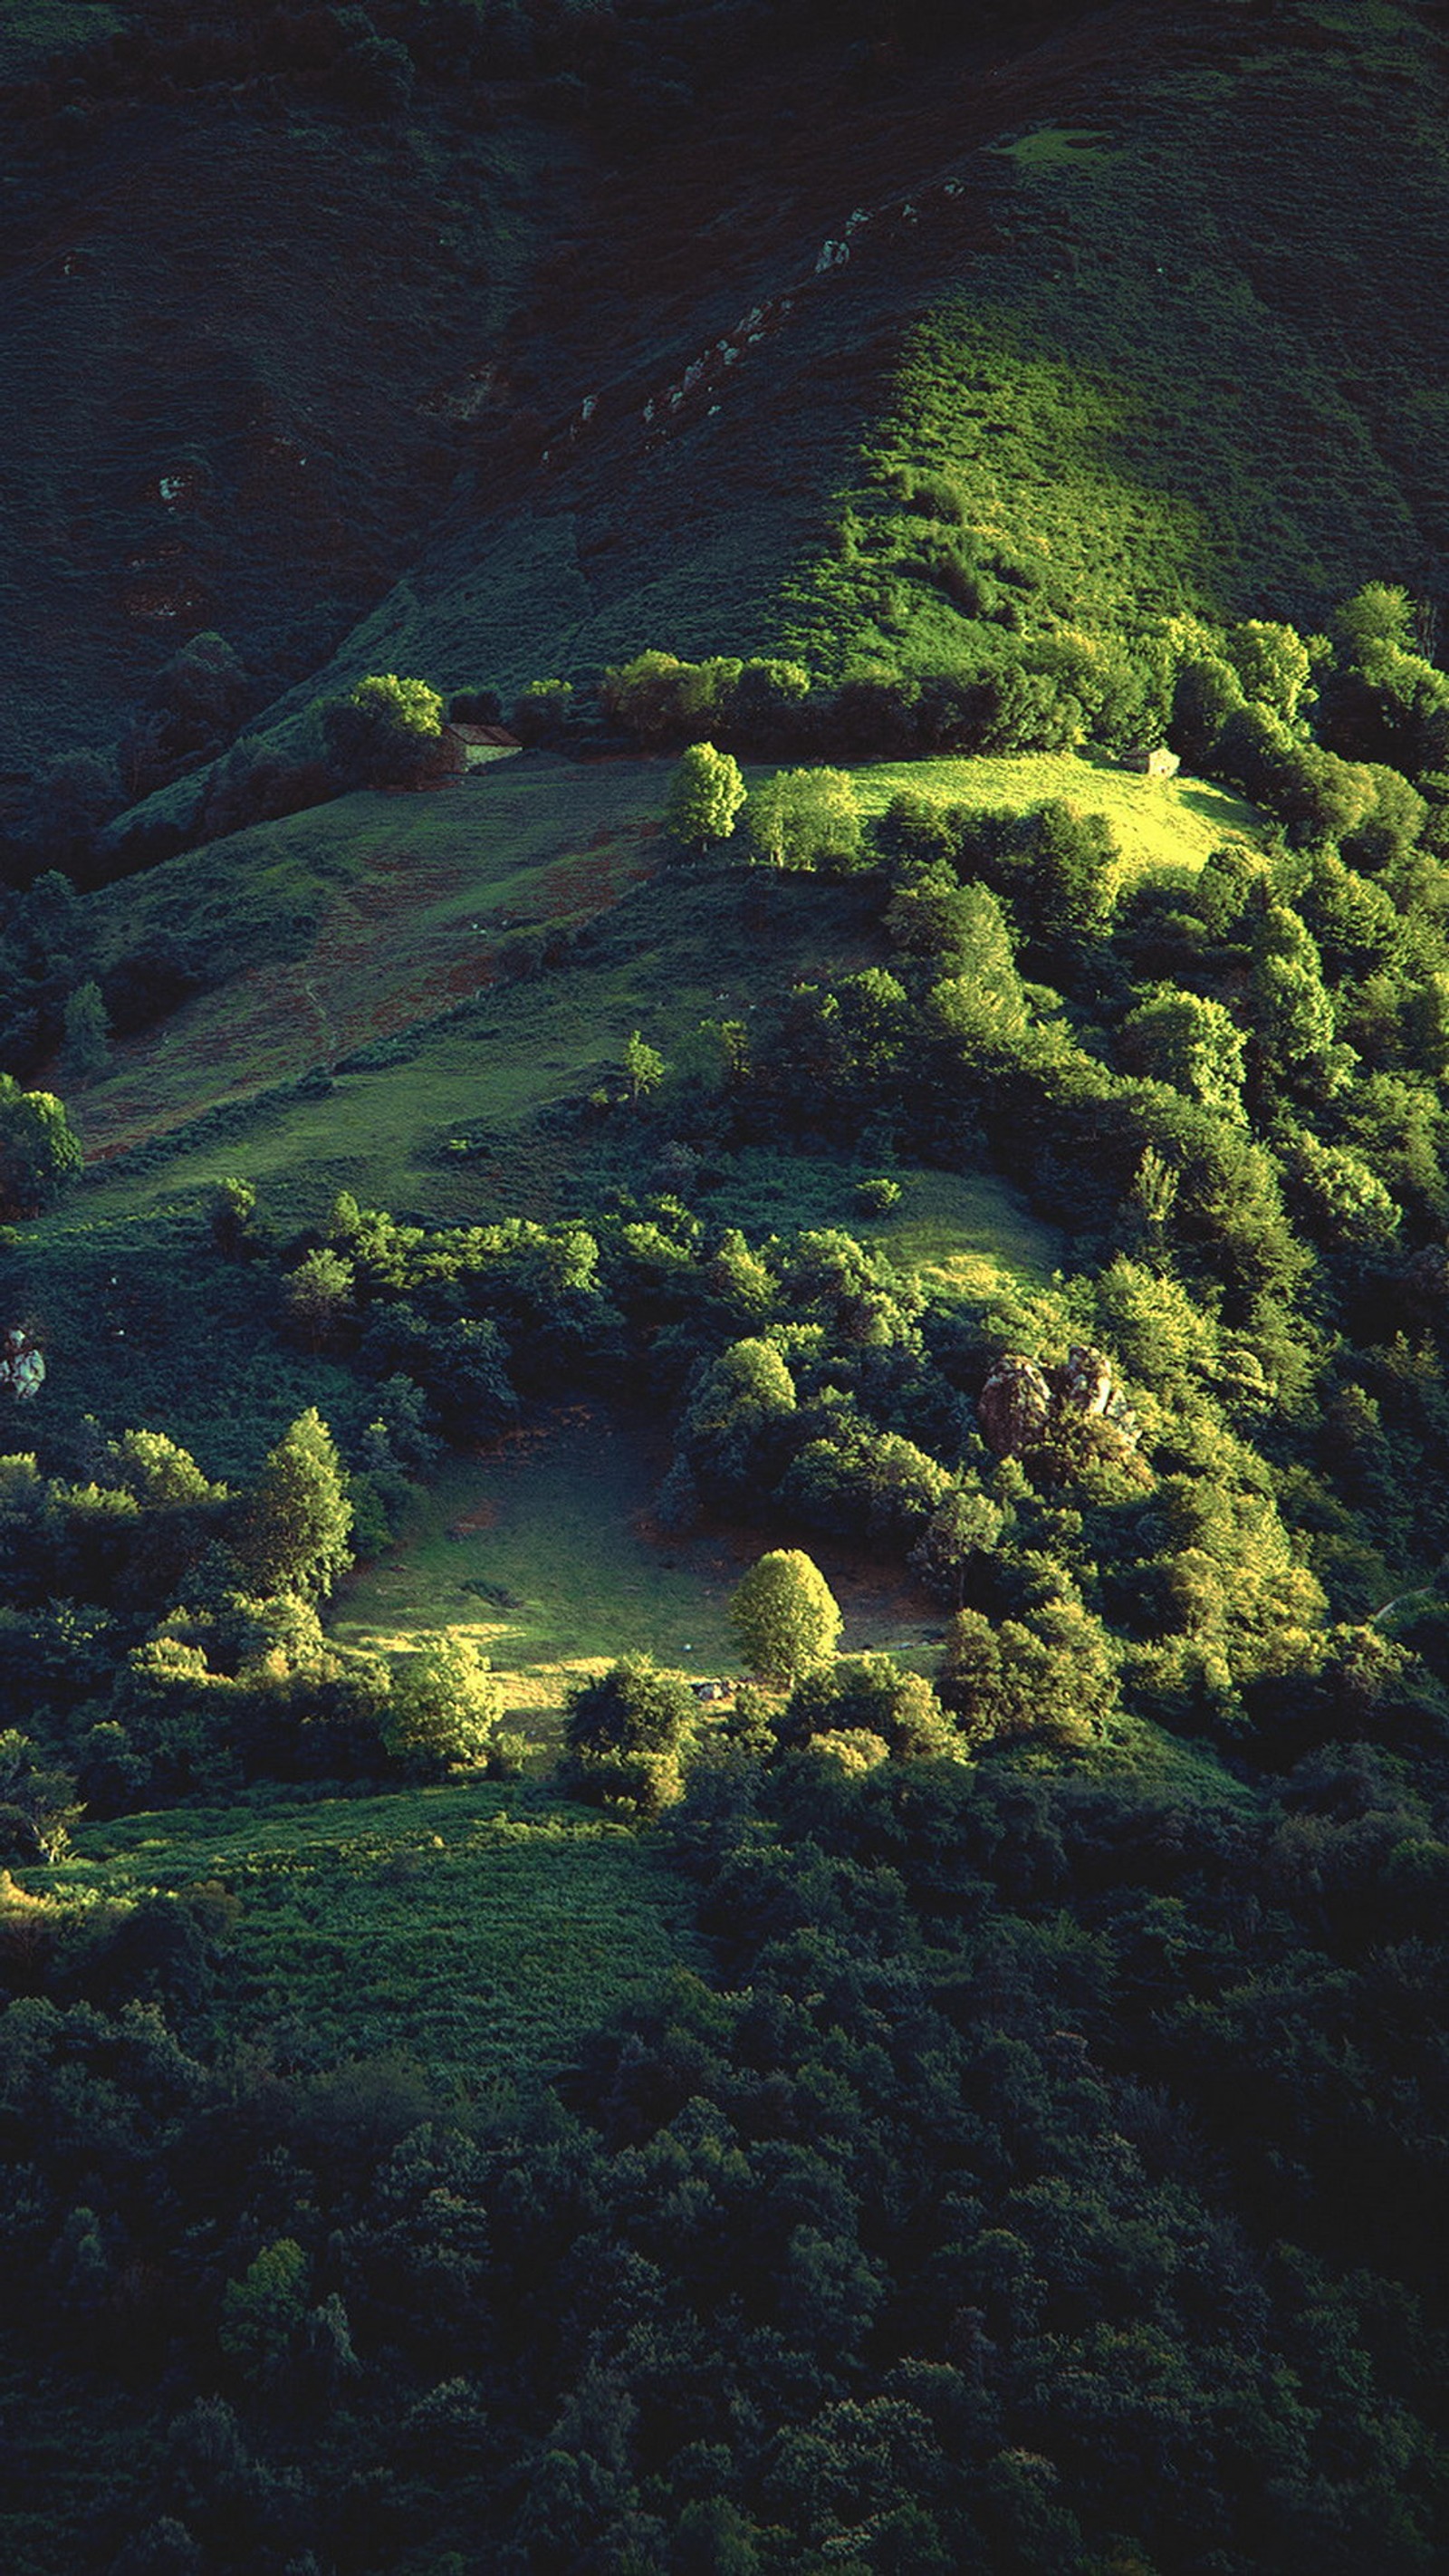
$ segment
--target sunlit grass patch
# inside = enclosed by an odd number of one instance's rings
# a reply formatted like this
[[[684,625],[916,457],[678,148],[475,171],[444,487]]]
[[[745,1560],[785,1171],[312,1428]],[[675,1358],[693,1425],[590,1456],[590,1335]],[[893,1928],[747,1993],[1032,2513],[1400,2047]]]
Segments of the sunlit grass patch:
[[[993,1173],[901,1172],[902,1198],[885,1218],[858,1223],[858,1232],[879,1244],[901,1268],[915,1272],[929,1289],[954,1298],[988,1300],[1011,1282],[1046,1285],[1061,1254],[1060,1238],[1032,1215],[1007,1182]]]
[[[449,1460],[420,1501],[398,1549],[352,1576],[338,1597],[332,1624],[342,1638],[395,1651],[440,1628],[471,1636],[503,1675],[509,1706],[541,1723],[531,1729],[545,1745],[557,1732],[546,1720],[577,1673],[629,1651],[648,1651],[665,1665],[707,1676],[735,1664],[738,1654],[726,1604],[743,1568],[729,1545],[670,1540],[652,1522],[653,1497],[668,1462],[667,1442],[592,1406],[570,1405],[486,1454]]]
[[[1228,838],[1257,839],[1267,825],[1262,813],[1227,788],[1192,777],[1154,778],[1128,771],[1105,754],[1064,752],[932,759],[873,764],[851,773],[863,809],[881,813],[897,794],[921,795],[943,805],[960,804],[974,810],[1022,811],[1055,798],[1106,817],[1121,852],[1123,882],[1149,877],[1182,882],[1193,880],[1212,851]]]

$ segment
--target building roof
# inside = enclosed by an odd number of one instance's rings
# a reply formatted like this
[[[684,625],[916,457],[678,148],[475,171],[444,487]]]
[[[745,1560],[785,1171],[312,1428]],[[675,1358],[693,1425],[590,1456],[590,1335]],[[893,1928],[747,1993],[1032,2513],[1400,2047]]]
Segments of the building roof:
[[[444,734],[452,734],[465,745],[511,750],[524,748],[521,741],[501,726],[468,722],[451,722],[443,728]]]

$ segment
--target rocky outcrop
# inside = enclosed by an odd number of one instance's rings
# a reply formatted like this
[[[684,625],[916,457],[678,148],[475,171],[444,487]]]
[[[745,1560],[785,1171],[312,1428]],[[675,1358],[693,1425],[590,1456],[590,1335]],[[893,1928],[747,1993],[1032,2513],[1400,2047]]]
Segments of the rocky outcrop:
[[[1110,1425],[1126,1448],[1135,1448],[1136,1424],[1105,1355],[1096,1346],[1072,1344],[1063,1366],[1047,1372],[1021,1353],[1007,1353],[995,1364],[977,1400],[977,1420],[984,1439],[998,1457],[1019,1454],[1050,1438],[1054,1425],[1068,1419],[1096,1420]]]
[[[1046,1432],[1052,1409],[1052,1391],[1041,1369],[1025,1355],[1009,1353],[996,1363],[982,1389],[977,1405],[978,1422],[984,1439],[998,1457],[1014,1454],[1038,1441]]]
[[[0,1386],[21,1401],[32,1399],[37,1393],[46,1376],[45,1360],[38,1346],[27,1332],[18,1327],[9,1330],[0,1342]]]

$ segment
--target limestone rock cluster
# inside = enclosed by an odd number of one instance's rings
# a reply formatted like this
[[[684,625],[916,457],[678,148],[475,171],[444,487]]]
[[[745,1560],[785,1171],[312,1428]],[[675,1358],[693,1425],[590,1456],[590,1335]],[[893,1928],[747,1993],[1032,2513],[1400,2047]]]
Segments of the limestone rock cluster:
[[[43,1355],[31,1336],[19,1326],[9,1330],[0,1341],[0,1388],[6,1388],[18,1401],[30,1400],[37,1394],[46,1376],[46,1367]]]
[[[1128,1447],[1135,1447],[1135,1421],[1104,1354],[1094,1346],[1072,1344],[1062,1367],[1045,1372],[1036,1362],[1019,1353],[1007,1353],[995,1364],[977,1400],[977,1419],[984,1439],[998,1457],[1017,1454],[1050,1437],[1054,1422],[1064,1417],[1095,1418],[1111,1423]]]

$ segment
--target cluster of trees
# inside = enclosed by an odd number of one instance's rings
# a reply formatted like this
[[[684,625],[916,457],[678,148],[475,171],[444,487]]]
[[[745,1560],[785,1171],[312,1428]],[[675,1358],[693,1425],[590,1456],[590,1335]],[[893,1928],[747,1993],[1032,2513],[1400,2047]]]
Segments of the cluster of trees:
[[[44,2358],[47,2400],[96,2365],[123,2373],[132,2439],[72,2536],[73,2564],[102,2576],[260,2576],[457,2563],[556,2576],[587,2568],[777,2576],[802,2569],[1184,2570],[1184,2576],[1351,2576],[1365,2561],[1410,2576],[1444,2559],[1442,2133],[1434,2092],[1444,1982],[1445,1760],[1336,1747],[1299,1763],[1265,1794],[850,1754],[896,1718],[877,1675],[799,1709],[798,1742],[764,1769],[737,1747],[700,1774],[673,1833],[715,1961],[589,2044],[551,2093],[444,2101],[392,2062],[314,2069],[304,2051],[233,2063],[217,2041],[228,1902],[220,1890],[43,1920],[0,1944],[6,2348]]]
[[[0,1917],[0,2099],[0,2243],[53,2366],[121,2350],[161,2433],[90,2550],[112,2576],[399,2566],[431,2552],[520,2571],[1008,2568],[1348,2576],[1367,2551],[1409,2576],[1444,2559],[1440,2105],[1449,1859],[1449,1502],[1440,1468],[1449,1427],[1449,938],[1441,684],[1388,593],[1351,603],[1330,654],[1266,623],[1176,654],[1165,710],[1281,814],[1269,846],[1224,845],[1192,885],[1128,887],[1101,819],[1057,803],[1011,816],[901,798],[868,829],[831,772],[789,771],[750,794],[711,721],[679,766],[670,821],[680,848],[747,847],[756,897],[848,906],[855,954],[674,1051],[630,1038],[605,1213],[432,1228],[338,1199],[325,1226],[277,1246],[240,1182],[219,1190],[197,1261],[245,1265],[278,1335],[367,1389],[345,1462],[315,1412],[297,1419],[247,1490],[230,1491],[159,1432],[128,1432],[65,1468],[12,1457],[0,1477],[0,1817],[18,1863],[55,1852],[73,1815],[245,1782],[516,1762],[493,1676],[451,1644],[396,1672],[327,1638],[318,1611],[360,1525],[381,1533],[443,1439],[475,1439],[571,1387],[669,1408],[676,1445],[658,1509],[676,1527],[721,1511],[779,1534],[735,1599],[748,1682],[722,1719],[639,1656],[574,1694],[559,1785],[617,1815],[655,1819],[694,1885],[715,1971],[598,2039],[536,2103],[458,2108],[356,2068],[344,2103],[305,2065],[250,2085],[210,2019],[223,1919],[205,1896],[100,1921]],[[764,1141],[850,1155],[866,1212],[890,1213],[919,1161],[967,1171],[994,1151],[1066,1237],[1066,1270],[978,1305],[932,1297],[867,1237],[821,1225],[752,1240],[709,1207],[736,1154]],[[837,1605],[801,1546],[814,1535],[868,1543],[940,1602],[944,1649],[932,1680],[883,1655],[840,1655]],[[1061,1377],[1073,1345],[1101,1355],[1123,1401],[1096,1412],[1046,1404],[1011,1441],[983,1437],[983,1389],[1011,1353]],[[400,720],[359,701],[349,741]]]
[[[435,1776],[457,1762],[503,1774],[518,1768],[518,1740],[504,1727],[500,1685],[467,1641],[443,1638],[394,1667],[385,1657],[340,1646],[324,1633],[319,1612],[352,1559],[354,1488],[326,1424],[309,1408],[282,1434],[252,1486],[238,1491],[206,1476],[186,1450],[163,1433],[131,1430],[101,1445],[89,1477],[45,1475],[29,1452],[0,1459],[0,1692],[18,1727],[7,1741],[21,1770],[9,1787],[0,1826],[21,1858],[81,1807],[104,1815],[200,1794],[223,1795],[258,1777],[300,1780]],[[371,1455],[396,1459],[382,1415],[363,1444]],[[407,1404],[384,1399],[384,1413],[406,1421]]]

